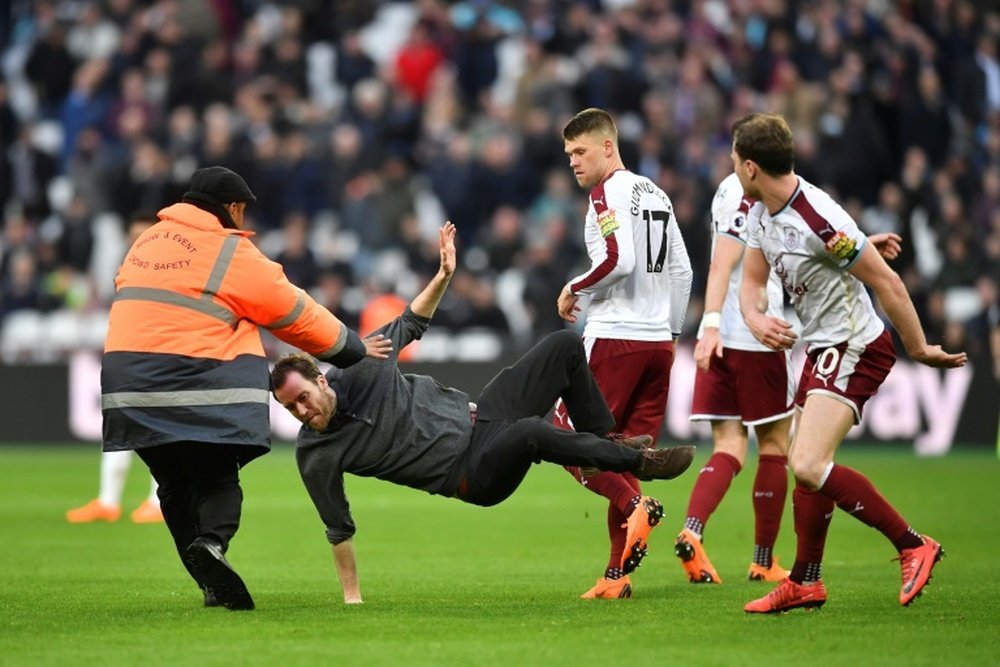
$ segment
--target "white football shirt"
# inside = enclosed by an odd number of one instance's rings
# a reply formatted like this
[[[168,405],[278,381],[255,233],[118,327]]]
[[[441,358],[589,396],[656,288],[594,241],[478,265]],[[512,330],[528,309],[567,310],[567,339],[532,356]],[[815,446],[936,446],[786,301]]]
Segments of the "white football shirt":
[[[585,224],[585,240],[592,267],[587,272],[571,279],[569,284],[572,294],[591,296],[584,333],[585,337],[649,341],[663,341],[680,334],[686,312],[692,281],[691,264],[668,196],[649,179],[626,170],[618,170],[592,189]]]
[[[761,249],[773,270],[790,296],[803,327],[802,337],[808,348],[827,347],[846,342],[866,346],[884,331],[885,325],[879,318],[863,283],[847,271],[856,262],[867,239],[847,212],[823,191],[799,177],[799,186],[784,207],[773,215],[764,210],[759,221],[751,225],[747,241],[748,247]]]
[[[712,250],[713,254],[718,236],[724,235],[746,245],[749,226],[758,221],[765,208],[762,203],[745,197],[737,176],[734,172],[721,182],[714,196],[711,209]],[[724,347],[749,351],[772,351],[768,347],[758,341],[747,327],[740,311],[739,296],[743,263],[742,258],[730,275],[728,289],[721,312],[720,336]],[[767,314],[776,317],[783,317],[783,294],[781,282],[772,270],[767,281],[768,310]],[[698,337],[702,337],[702,330],[699,326]]]

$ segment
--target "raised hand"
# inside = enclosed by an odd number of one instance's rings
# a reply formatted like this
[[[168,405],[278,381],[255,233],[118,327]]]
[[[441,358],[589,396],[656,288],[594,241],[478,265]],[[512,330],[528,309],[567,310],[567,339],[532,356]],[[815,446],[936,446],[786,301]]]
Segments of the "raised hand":
[[[440,269],[442,273],[449,277],[454,273],[457,264],[455,243],[456,229],[454,224],[448,221],[439,231]]]

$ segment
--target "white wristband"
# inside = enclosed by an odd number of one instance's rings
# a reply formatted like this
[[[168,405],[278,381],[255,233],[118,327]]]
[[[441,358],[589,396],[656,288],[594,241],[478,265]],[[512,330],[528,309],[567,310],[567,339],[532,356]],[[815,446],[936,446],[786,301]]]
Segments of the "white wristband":
[[[718,311],[713,311],[709,312],[705,312],[702,319],[701,324],[702,328],[714,328],[719,329],[721,322],[721,313]]]

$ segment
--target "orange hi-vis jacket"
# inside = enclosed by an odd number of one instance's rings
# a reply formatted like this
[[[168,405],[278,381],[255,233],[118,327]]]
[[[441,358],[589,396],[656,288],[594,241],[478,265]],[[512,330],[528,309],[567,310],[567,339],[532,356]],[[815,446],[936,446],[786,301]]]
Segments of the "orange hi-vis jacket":
[[[105,345],[101,377],[104,451],[128,450],[186,441],[249,445],[245,461],[264,453],[270,445],[269,402],[269,373],[258,327],[264,326],[279,338],[323,360],[341,351],[347,339],[347,328],[305,292],[288,281],[280,265],[268,259],[248,240],[252,233],[223,227],[216,216],[191,204],[179,203],[159,211],[160,221],[135,240],[119,270]]]

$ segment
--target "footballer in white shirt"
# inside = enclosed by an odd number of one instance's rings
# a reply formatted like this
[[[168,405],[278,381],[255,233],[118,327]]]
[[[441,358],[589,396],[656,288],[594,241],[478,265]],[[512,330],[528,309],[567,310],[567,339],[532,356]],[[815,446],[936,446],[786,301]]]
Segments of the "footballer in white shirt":
[[[766,282],[771,269],[779,276],[802,324],[802,336],[807,346],[807,357],[799,382],[795,403],[800,411],[788,462],[796,480],[792,501],[798,552],[790,574],[771,593],[744,606],[747,613],[768,613],[822,606],[828,597],[820,572],[826,537],[835,506],[883,533],[898,551],[901,568],[900,605],[909,605],[922,591],[944,551],[935,539],[917,533],[862,473],[834,462],[835,452],[850,428],[860,419],[864,404],[886,378],[896,358],[890,333],[876,313],[865,287],[872,289],[912,360],[934,367],[951,368],[966,364],[966,353],[949,353],[927,341],[904,284],[853,220],[830,196],[794,174],[794,146],[791,131],[781,115],[749,114],[733,123],[732,163],[745,195],[761,201],[764,207],[759,222],[750,226],[740,292],[741,313],[754,337],[774,350],[789,349],[797,339],[790,323],[767,313]]]
[[[738,305],[743,256],[749,228],[756,225],[764,205],[746,197],[735,172],[722,180],[713,199],[711,212],[712,252],[705,297],[705,309],[694,354],[697,367],[690,420],[711,422],[714,452],[701,469],[690,496],[683,528],[675,541],[675,551],[691,583],[723,583],[702,545],[705,526],[745,463],[748,449],[748,428],[753,426],[758,444],[758,464],[753,486],[754,553],[746,578],[757,581],[779,581],[789,574],[772,554],[779,530],[788,489],[787,458],[790,429],[793,415],[794,381],[790,350],[773,350],[756,340],[744,322]],[[775,317],[783,315],[783,296],[781,282],[773,272],[766,283],[767,313]]]
[[[576,323],[579,297],[590,297],[583,337],[589,365],[616,420],[616,431],[628,435],[659,436],[664,417],[675,343],[684,322],[692,281],[692,267],[668,196],[649,179],[626,170],[619,153],[617,129],[611,116],[601,109],[583,109],[563,129],[564,148],[578,184],[590,193],[584,228],[585,239],[591,266],[586,272],[570,279],[556,302],[561,318]],[[595,586],[583,594],[584,598],[623,598],[631,595],[630,575],[646,553],[647,537],[664,513],[659,501],[643,495],[634,475],[568,467],[578,482],[609,500],[608,529],[611,546],[607,567]],[[573,428],[561,406],[557,404],[555,422],[567,428]]]

